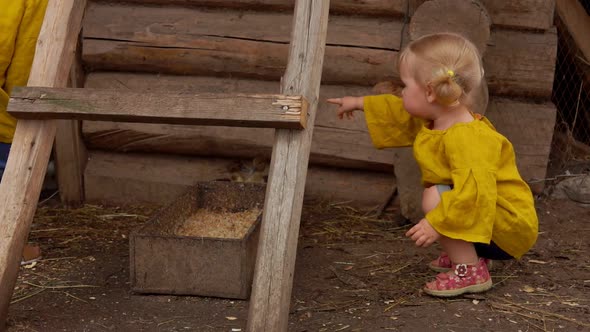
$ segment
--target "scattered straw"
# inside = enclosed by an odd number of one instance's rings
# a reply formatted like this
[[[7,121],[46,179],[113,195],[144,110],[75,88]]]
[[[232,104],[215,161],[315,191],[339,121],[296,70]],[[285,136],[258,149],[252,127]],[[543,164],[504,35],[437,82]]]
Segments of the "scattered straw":
[[[320,304],[319,306],[312,308],[306,308],[307,310],[319,312],[334,311],[341,309],[348,308],[361,302],[363,301],[361,300],[348,300],[350,301],[335,302],[331,302]]]
[[[84,300],[69,293],[65,291],[60,292],[64,294],[67,296],[75,299],[85,303],[88,303],[88,301]]]
[[[406,298],[402,297],[402,298],[397,301],[396,301],[391,305],[385,308],[384,311],[385,312],[386,312],[399,305],[404,304],[407,302]]]
[[[168,324],[170,323],[181,319],[192,318],[192,316],[180,316],[164,321],[163,321],[157,324],[157,327],[159,327],[163,325]]]
[[[23,281],[23,284],[29,285],[35,287],[45,289],[59,289],[78,288],[97,288],[100,286],[88,285],[67,285],[55,286],[51,286],[39,285],[31,283],[27,281]]]
[[[16,299],[10,302],[10,304],[14,304],[32,297],[37,295],[40,293],[44,292],[47,289],[39,289],[38,291],[34,292]]]
[[[497,297],[491,297],[495,300],[503,302],[503,303],[492,302],[491,305],[494,306],[499,307],[512,313],[524,316],[526,314],[516,311],[519,309],[524,310],[542,315],[542,317],[538,317],[528,316],[527,317],[539,320],[543,320],[546,317],[551,317],[562,320],[577,324],[578,325],[586,327],[590,327],[590,323],[585,323],[569,317],[555,313],[529,307],[523,304],[519,304],[505,299]]]

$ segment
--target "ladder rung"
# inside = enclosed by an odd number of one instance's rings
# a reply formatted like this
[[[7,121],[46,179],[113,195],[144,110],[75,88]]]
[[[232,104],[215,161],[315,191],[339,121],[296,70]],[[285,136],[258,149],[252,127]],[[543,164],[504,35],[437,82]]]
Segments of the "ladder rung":
[[[308,102],[301,96],[258,94],[204,94],[125,91],[106,89],[86,89],[27,87],[20,87],[13,90],[8,107],[8,112],[16,118],[40,120],[53,119],[65,119],[130,122],[200,125],[302,129],[306,127]]]

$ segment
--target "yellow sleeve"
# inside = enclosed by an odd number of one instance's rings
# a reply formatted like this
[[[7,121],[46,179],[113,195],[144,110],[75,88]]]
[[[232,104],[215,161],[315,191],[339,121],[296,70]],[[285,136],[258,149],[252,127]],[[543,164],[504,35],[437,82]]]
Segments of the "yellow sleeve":
[[[11,143],[16,125],[16,120],[6,112],[10,93],[15,86],[26,86],[34,56],[37,40],[44,17],[47,4],[47,0],[0,0],[0,39],[0,142]]]
[[[402,99],[393,95],[364,96],[364,109],[367,126],[374,146],[379,149],[393,147],[411,146],[413,143],[417,134],[424,124],[423,120],[411,116],[403,107]]]
[[[443,139],[443,149],[449,163],[453,185],[453,189],[442,193],[439,205],[428,213],[425,217],[437,232],[448,237],[472,242],[489,243],[491,239],[496,215],[497,186],[496,182],[497,166],[501,155],[502,143],[493,135],[489,135],[468,127],[463,127],[447,133]]]

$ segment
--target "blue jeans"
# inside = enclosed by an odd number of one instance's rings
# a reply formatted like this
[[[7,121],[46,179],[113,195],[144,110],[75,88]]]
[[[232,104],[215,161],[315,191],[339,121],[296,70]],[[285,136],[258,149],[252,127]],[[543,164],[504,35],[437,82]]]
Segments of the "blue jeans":
[[[11,144],[4,143],[0,143],[0,180],[1,180],[3,173],[5,169],[8,156],[10,150]]]

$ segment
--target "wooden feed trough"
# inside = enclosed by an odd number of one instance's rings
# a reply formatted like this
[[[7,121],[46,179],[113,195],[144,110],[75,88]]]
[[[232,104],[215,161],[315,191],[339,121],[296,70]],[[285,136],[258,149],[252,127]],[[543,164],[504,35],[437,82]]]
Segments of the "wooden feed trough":
[[[132,290],[141,293],[150,293],[196,295],[243,299],[248,298],[252,284],[264,197],[264,184],[225,182],[219,181],[198,184],[168,206],[152,217],[145,225],[130,234],[130,274]]]

